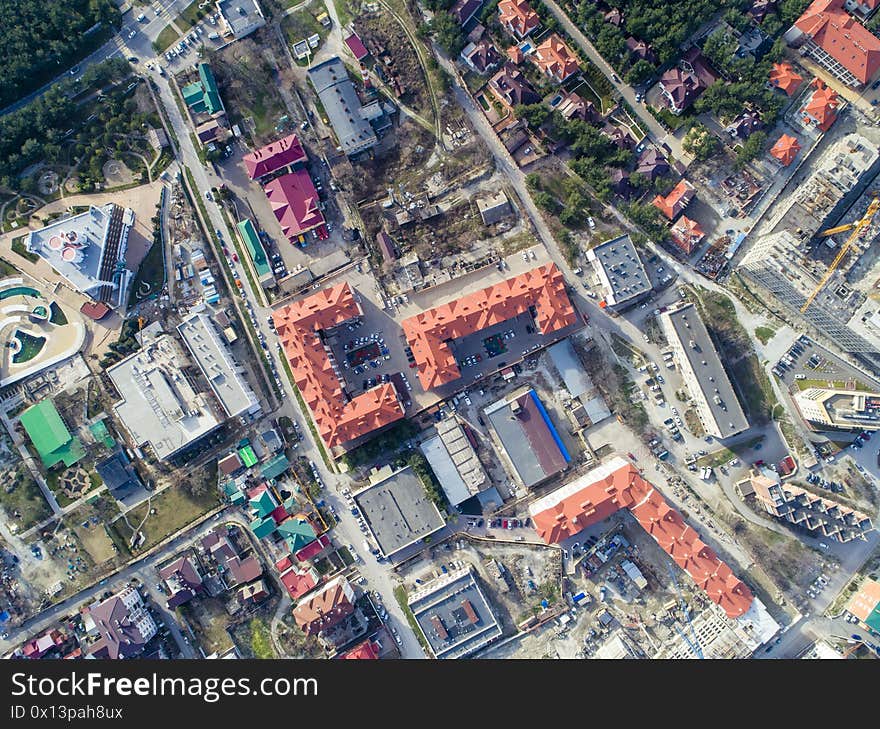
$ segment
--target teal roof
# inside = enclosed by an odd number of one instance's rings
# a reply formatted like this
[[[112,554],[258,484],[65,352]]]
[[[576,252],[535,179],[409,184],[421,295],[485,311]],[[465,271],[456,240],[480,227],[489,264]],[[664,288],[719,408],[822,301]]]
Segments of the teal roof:
[[[278,525],[278,531],[284,538],[293,553],[314,541],[316,538],[316,534],[310,523],[307,521],[293,517],[287,519]]]
[[[35,448],[44,466],[48,469],[60,462],[67,466],[71,466],[85,456],[85,451],[79,439],[71,435],[56,409],[53,402],[47,399],[21,413],[20,421]]]
[[[263,278],[267,276],[271,276],[271,269],[265,251],[257,233],[250,219],[245,219],[236,225],[246,246],[259,278]]]
[[[880,603],[874,608],[874,610],[868,616],[864,623],[874,631],[880,632]]]
[[[230,500],[232,504],[238,504],[243,503],[246,499],[245,495],[237,485],[233,481],[229,481],[224,484],[224,491],[226,495]]]
[[[181,91],[186,104],[197,112],[201,112],[205,111],[204,96],[204,92],[200,82],[195,82],[184,87]]]
[[[214,114],[223,111],[222,103],[220,99],[219,92],[214,78],[209,65],[205,63],[200,63],[198,69],[201,82],[204,92],[204,101],[206,109],[210,114]]]
[[[266,463],[261,468],[261,475],[267,479],[272,479],[276,478],[287,470],[291,464],[288,459],[283,453],[276,456]]]
[[[266,517],[275,509],[277,505],[271,495],[268,491],[264,491],[257,496],[258,497],[250,499],[250,506],[256,513],[260,517]]]
[[[252,531],[257,538],[263,538],[272,534],[276,528],[276,524],[272,518],[254,519],[249,525]]]
[[[103,418],[93,423],[89,428],[90,432],[95,436],[96,440],[101,441],[106,448],[113,449],[116,444],[110,433]]]

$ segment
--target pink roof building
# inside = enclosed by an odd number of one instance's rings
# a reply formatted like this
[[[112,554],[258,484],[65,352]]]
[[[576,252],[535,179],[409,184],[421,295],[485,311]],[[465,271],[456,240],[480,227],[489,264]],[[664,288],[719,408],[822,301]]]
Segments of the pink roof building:
[[[255,151],[244,156],[243,160],[248,174],[251,179],[261,178],[285,167],[302,163],[307,160],[307,156],[297,135],[292,133],[291,135],[275,141]]]
[[[319,197],[307,170],[301,169],[274,179],[265,186],[265,191],[276,218],[280,224],[284,235],[293,243],[299,235],[324,224],[324,218],[319,206]]]

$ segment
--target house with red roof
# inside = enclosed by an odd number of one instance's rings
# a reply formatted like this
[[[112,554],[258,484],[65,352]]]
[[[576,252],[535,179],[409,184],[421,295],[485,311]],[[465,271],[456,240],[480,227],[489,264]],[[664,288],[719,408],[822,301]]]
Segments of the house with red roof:
[[[358,62],[362,62],[369,54],[369,52],[358,35],[356,33],[352,33],[343,40]]]
[[[697,222],[690,219],[683,214],[670,229],[672,242],[684,252],[688,256],[692,254],[705,236],[705,233]]]
[[[319,291],[274,312],[273,319],[277,334],[297,386],[310,411],[319,434],[330,450],[342,448],[349,443],[390,424],[403,417],[404,411],[394,383],[385,383],[356,395],[346,392],[344,383],[333,362],[332,353],[321,334],[363,315],[363,311],[349,284],[345,282]]]
[[[801,146],[796,138],[783,133],[770,150],[770,154],[784,166],[790,165],[794,160],[801,149]]]
[[[500,24],[517,40],[523,39],[540,26],[540,17],[530,6],[526,0],[502,0],[498,6]]]
[[[696,195],[695,189],[687,180],[683,179],[665,196],[657,195],[652,202],[655,207],[660,210],[667,219],[671,221],[675,219],[688,205]]]
[[[813,83],[815,88],[809,100],[801,110],[801,121],[806,128],[813,128],[825,132],[829,129],[837,118],[837,112],[841,103],[838,94],[817,77]]]
[[[351,585],[344,576],[339,576],[316,591],[301,600],[293,610],[293,616],[297,625],[308,635],[324,635],[335,627],[354,612],[354,591]]]
[[[469,43],[461,52],[460,57],[463,62],[475,72],[479,74],[484,74],[497,68],[503,61],[503,57],[489,39],[482,39],[474,43]]]
[[[717,75],[709,66],[698,47],[693,46],[683,57],[677,66],[664,72],[660,78],[660,88],[670,110],[677,115],[682,113],[710,86],[718,79]]]
[[[261,179],[284,168],[293,168],[306,162],[307,155],[302,146],[297,134],[292,134],[270,143],[259,149],[244,156],[243,161],[249,177],[253,180]]]
[[[669,504],[661,493],[628,461],[618,456],[569,483],[533,502],[528,508],[538,535],[546,544],[557,544],[608,518],[621,509],[626,509],[678,566],[689,575],[708,598],[720,606],[731,620],[741,616],[751,608],[754,597],[751,591],[683,519],[682,515]]]
[[[553,80],[561,83],[576,73],[580,70],[578,58],[569,48],[558,34],[553,33],[536,48],[534,53],[531,57],[533,61],[542,72]]]
[[[295,600],[299,599],[316,587],[320,580],[320,576],[313,567],[304,567],[297,569],[288,565],[288,568],[281,572],[279,579],[291,597]]]
[[[574,324],[578,319],[565,288],[564,276],[555,264],[550,263],[410,317],[400,323],[412,352],[421,386],[428,390],[458,379],[461,373],[449,344],[451,340],[462,338],[493,325],[513,318],[533,309],[538,330],[545,335]]]
[[[491,77],[488,86],[490,91],[508,110],[518,105],[526,105],[541,102],[541,96],[534,90],[526,79],[522,71],[512,63],[508,62]]]
[[[299,169],[294,172],[272,179],[264,189],[273,212],[281,227],[284,234],[291,243],[296,243],[300,236],[310,231],[324,226],[325,220],[320,208],[320,199],[307,169]]]
[[[374,641],[366,640],[348,651],[340,654],[335,658],[344,659],[375,660],[379,658],[379,650],[378,646]]]
[[[801,48],[803,53],[812,58],[840,81],[855,88],[859,88],[869,83],[880,69],[880,39],[853,18],[844,8],[845,0],[814,0],[783,37],[792,46]]]
[[[786,62],[780,62],[774,64],[771,69],[769,77],[769,83],[771,87],[779,89],[789,96],[793,96],[800,87],[803,81],[803,77],[796,72],[790,63]]]

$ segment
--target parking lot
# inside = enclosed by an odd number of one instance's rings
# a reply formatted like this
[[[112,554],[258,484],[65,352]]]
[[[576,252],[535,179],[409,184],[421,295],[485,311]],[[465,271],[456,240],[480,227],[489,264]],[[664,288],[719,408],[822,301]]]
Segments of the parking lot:
[[[796,387],[803,389],[810,386],[825,387],[829,384],[836,387],[848,386],[847,383],[859,383],[880,391],[880,382],[843,360],[802,334],[772,366],[771,371],[789,388]]]

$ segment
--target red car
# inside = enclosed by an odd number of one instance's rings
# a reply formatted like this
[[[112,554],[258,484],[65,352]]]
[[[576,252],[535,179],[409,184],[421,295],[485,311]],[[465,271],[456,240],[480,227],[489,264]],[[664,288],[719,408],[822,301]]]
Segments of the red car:
[[[233,252],[231,257],[233,261],[238,262],[239,260],[237,253]]]
[[[508,528],[508,521],[505,519],[503,519],[501,524],[501,528],[506,529]]]
[[[634,461],[637,461],[637,459],[635,455],[630,452],[627,453],[627,454],[630,459]]]

